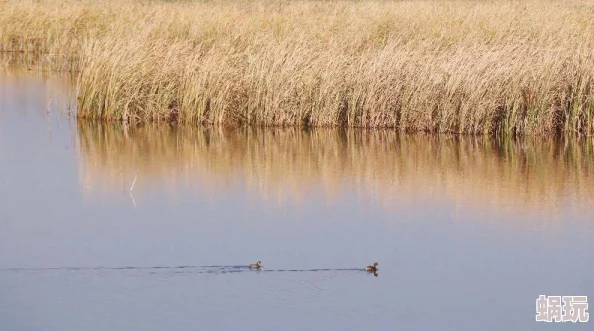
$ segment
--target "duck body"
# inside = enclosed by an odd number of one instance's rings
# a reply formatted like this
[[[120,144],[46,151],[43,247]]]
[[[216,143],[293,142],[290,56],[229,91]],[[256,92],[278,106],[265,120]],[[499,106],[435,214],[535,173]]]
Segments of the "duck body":
[[[261,267],[261,261],[258,261],[254,264],[250,264],[249,267],[251,269],[260,269]]]
[[[372,265],[367,266],[366,269],[367,272],[371,272],[375,273],[378,270],[380,270],[376,267],[379,265],[378,262],[374,262],[374,264]]]

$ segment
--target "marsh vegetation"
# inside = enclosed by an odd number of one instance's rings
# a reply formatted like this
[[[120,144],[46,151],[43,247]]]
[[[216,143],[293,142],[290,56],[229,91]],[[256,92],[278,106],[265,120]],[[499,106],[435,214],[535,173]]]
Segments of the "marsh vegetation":
[[[0,47],[5,57],[26,54],[26,61],[35,69],[67,71],[75,74],[78,97],[78,116],[86,118],[134,122],[143,121],[167,121],[227,125],[294,126],[389,127],[408,132],[535,135],[554,134],[594,134],[594,2],[578,0],[558,1],[306,1],[87,1],[53,0],[40,2],[9,0],[0,4]]]

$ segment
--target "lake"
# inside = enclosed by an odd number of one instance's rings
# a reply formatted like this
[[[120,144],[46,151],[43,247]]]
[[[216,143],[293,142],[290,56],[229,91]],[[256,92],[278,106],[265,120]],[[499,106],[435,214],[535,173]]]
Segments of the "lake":
[[[1,69],[0,74],[0,318],[0,330],[17,331],[42,330],[77,331],[186,330],[587,330],[591,323],[544,323],[535,321],[537,296],[594,296],[594,141],[592,137],[557,139],[552,137],[515,139],[399,134],[390,130],[316,130],[229,128],[200,128],[188,125],[150,124],[139,126],[75,120],[76,92],[68,78],[37,73]],[[379,261],[377,276],[364,271],[366,265]],[[246,265],[262,260],[262,270],[250,270]]]

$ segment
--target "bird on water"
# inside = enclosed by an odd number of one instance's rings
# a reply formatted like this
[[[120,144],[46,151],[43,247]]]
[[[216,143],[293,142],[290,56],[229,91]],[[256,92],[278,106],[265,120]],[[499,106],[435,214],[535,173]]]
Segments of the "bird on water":
[[[380,264],[378,262],[374,262],[374,264],[372,265],[367,266],[366,269],[367,272],[377,272],[375,271],[380,270],[376,267]]]
[[[258,260],[255,264],[250,264],[249,267],[251,269],[260,269],[261,267],[261,261]]]

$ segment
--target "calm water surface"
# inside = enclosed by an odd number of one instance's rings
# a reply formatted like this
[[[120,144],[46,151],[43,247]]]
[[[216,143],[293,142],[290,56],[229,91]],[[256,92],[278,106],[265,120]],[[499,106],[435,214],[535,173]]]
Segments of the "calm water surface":
[[[556,141],[532,139],[513,141],[426,136],[401,136],[388,131],[363,131],[225,130],[166,126],[129,127],[76,121],[66,115],[75,109],[73,91],[66,79],[3,71],[0,81],[0,330],[16,331],[147,330],[591,330],[592,323],[535,323],[535,299],[540,295],[588,295],[594,302],[594,180],[594,155],[592,139]],[[366,273],[363,268],[377,259],[381,266],[377,277]],[[244,266],[259,259],[264,269],[253,272]]]

